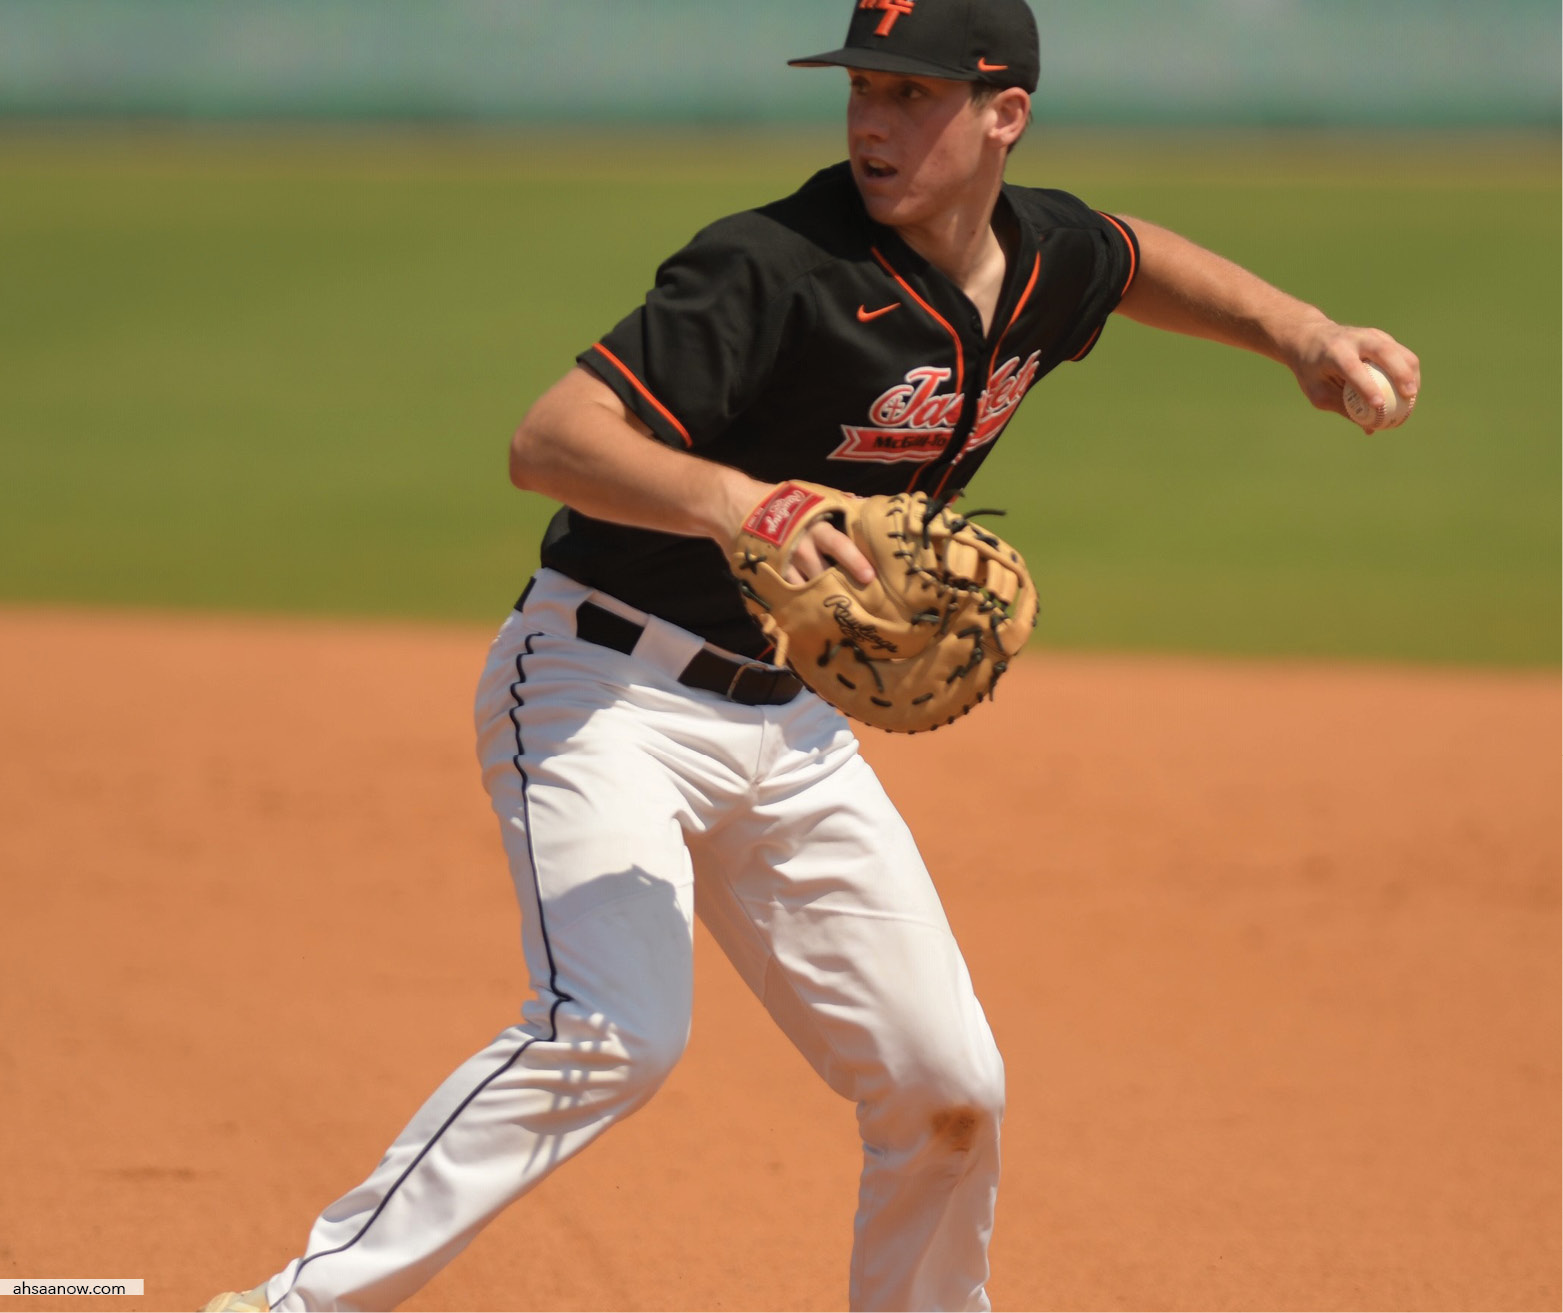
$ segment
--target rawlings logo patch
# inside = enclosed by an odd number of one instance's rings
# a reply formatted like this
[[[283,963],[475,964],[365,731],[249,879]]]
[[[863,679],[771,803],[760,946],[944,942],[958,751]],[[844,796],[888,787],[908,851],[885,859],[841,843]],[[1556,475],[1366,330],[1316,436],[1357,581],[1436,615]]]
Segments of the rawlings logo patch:
[[[790,482],[781,486],[752,512],[744,526],[746,532],[779,547],[786,541],[801,518],[823,499],[820,495]]]
[[[894,656],[899,652],[895,644],[883,637],[875,626],[861,622],[852,614],[852,603],[846,596],[838,594],[824,599],[824,605],[832,611],[835,620],[845,639],[862,647],[871,647]]]

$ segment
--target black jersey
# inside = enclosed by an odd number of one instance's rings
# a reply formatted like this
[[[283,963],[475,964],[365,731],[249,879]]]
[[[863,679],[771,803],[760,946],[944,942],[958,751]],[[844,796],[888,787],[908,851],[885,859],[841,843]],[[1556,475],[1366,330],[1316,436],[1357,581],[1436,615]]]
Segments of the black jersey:
[[[954,283],[866,213],[846,163],[819,172],[792,197],[715,222],[662,265],[646,301],[580,357],[664,443],[727,464],[763,481],[806,479],[865,495],[920,489],[951,494],[969,482],[1029,388],[1059,363],[1085,357],[1134,277],[1139,249],[1128,226],[1061,191],[1004,186],[999,204],[1012,239],[1008,271],[990,330],[985,334],[976,308]],[[714,542],[609,524],[565,507],[548,526],[542,563],[739,653],[758,656],[767,643],[747,613],[721,551]]]

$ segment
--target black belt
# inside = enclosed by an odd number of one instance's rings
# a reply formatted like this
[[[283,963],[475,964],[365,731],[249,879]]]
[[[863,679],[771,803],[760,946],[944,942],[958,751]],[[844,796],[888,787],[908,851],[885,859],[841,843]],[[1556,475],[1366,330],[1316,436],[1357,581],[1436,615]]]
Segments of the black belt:
[[[717,694],[740,704],[752,706],[785,704],[794,699],[804,686],[793,672],[755,662],[723,657],[705,647],[695,654],[677,677],[680,684]],[[590,601],[583,601],[576,610],[576,629],[578,638],[627,654],[631,654],[644,630],[643,625],[623,617]]]

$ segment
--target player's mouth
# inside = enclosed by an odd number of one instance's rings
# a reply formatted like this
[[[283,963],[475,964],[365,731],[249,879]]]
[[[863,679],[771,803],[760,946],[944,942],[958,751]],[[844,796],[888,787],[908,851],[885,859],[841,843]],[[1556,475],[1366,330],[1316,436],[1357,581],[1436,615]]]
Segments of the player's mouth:
[[[881,160],[873,158],[864,158],[859,161],[859,169],[862,176],[866,179],[878,181],[887,180],[896,176],[897,170],[892,166]]]

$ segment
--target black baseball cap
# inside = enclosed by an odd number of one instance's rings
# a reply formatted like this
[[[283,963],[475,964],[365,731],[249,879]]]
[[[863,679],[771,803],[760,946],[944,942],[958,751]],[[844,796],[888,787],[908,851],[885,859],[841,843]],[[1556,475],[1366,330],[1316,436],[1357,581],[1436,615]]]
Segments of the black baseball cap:
[[[1034,15],[1025,0],[854,0],[855,8],[843,48],[788,62],[795,67],[841,66],[992,84],[1001,87],[1018,86],[1033,93],[1039,78],[1039,43]]]

